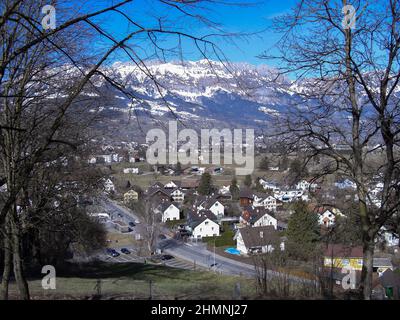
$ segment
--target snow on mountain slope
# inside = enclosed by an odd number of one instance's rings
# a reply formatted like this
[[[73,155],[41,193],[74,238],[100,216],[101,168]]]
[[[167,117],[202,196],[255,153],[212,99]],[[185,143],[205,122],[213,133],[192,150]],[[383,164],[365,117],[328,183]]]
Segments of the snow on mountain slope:
[[[126,110],[132,110],[143,118],[154,119],[162,121],[176,117],[189,124],[193,123],[203,127],[257,127],[265,125],[269,118],[278,114],[299,97],[291,92],[291,83],[284,79],[275,80],[274,70],[266,66],[255,66],[243,63],[233,64],[228,66],[220,62],[201,60],[197,61],[173,62],[163,63],[152,61],[146,63],[146,67],[140,67],[131,63],[116,62],[104,71],[112,76],[129,92],[139,99],[135,101],[125,98],[111,86],[104,81],[97,83],[99,89],[109,94],[115,91],[115,99],[122,116],[126,114]]]

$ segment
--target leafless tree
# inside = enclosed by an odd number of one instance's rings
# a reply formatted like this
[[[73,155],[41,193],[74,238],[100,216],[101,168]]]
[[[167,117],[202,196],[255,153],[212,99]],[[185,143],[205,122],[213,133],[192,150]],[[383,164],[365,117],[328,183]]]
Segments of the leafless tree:
[[[400,5],[399,1],[352,1],[300,0],[291,13],[281,17],[276,22],[276,28],[283,35],[274,51],[264,53],[263,58],[280,59],[279,76],[289,75],[296,79],[288,85],[287,91],[298,94],[301,99],[292,105],[276,119],[277,128],[276,140],[287,145],[289,150],[307,154],[305,165],[314,157],[322,157],[328,160],[318,173],[314,173],[315,179],[330,174],[337,173],[352,180],[357,186],[358,215],[361,221],[364,259],[360,289],[365,299],[370,299],[372,283],[374,241],[381,227],[387,223],[391,218],[399,215],[400,188],[399,179],[400,98],[398,92],[398,85],[400,78],[400,36],[399,31]],[[373,186],[372,177],[378,177],[383,184],[379,199],[374,199],[370,191]],[[356,13],[356,23],[352,29],[351,15],[345,16],[349,11],[347,5],[353,5]]]
[[[11,273],[12,265],[21,299],[29,299],[29,290],[24,271],[21,249],[21,233],[24,228],[17,206],[23,200],[24,190],[31,190],[35,184],[34,177],[42,171],[44,164],[71,154],[80,145],[79,130],[70,130],[71,123],[75,128],[80,128],[89,105],[95,104],[90,94],[97,93],[96,81],[103,81],[116,88],[134,102],[139,100],[136,94],[119,83],[107,66],[118,58],[128,59],[136,68],[134,72],[141,73],[152,81],[157,92],[163,97],[163,86],[146,66],[149,59],[159,58],[169,59],[175,55],[183,58],[184,51],[182,45],[184,39],[191,41],[202,57],[207,59],[212,56],[224,61],[223,54],[212,41],[212,36],[222,35],[221,28],[201,15],[203,5],[211,1],[193,0],[153,0],[165,10],[171,10],[178,15],[177,20],[160,15],[152,25],[144,25],[134,18],[130,10],[135,3],[131,0],[96,2],[84,1],[80,4],[61,1],[55,2],[57,23],[55,29],[43,30],[41,23],[43,16],[41,9],[48,2],[33,0],[5,0],[0,3],[0,36],[2,45],[0,49],[0,173],[8,186],[0,210],[0,222],[4,251],[4,267],[1,298],[8,298],[8,283]],[[212,30],[207,34],[184,33],[180,27],[189,21]],[[106,19],[118,19],[127,25],[126,30],[119,32],[107,27]],[[170,38],[176,42],[171,46],[169,41],[163,41]]]
[[[156,251],[157,240],[161,230],[161,216],[159,211],[157,211],[157,203],[150,199],[139,201],[139,202],[135,204],[135,211],[139,214],[143,221],[145,228],[145,232],[143,236],[146,246],[148,254],[152,254]]]

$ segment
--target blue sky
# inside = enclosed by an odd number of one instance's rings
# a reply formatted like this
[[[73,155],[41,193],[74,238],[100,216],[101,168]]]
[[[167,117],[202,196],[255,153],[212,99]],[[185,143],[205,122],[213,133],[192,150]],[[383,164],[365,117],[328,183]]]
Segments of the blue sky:
[[[229,60],[237,62],[247,62],[253,64],[271,64],[271,62],[257,58],[263,51],[272,47],[278,38],[271,27],[273,18],[289,11],[297,1],[293,0],[257,0],[251,1],[229,0],[230,3],[235,2],[240,5],[208,4],[199,12],[213,22],[219,23],[221,28],[227,32],[242,33],[258,33],[248,37],[232,37],[233,43],[229,39],[217,37],[212,39],[224,53]],[[156,26],[158,17],[163,17],[164,21],[171,29],[176,28],[183,32],[199,35],[204,35],[214,31],[201,24],[193,22],[193,19],[182,19],[182,15],[176,10],[170,8],[166,9],[166,5],[161,5],[156,1],[138,0],[125,9],[129,16],[147,27]],[[128,23],[115,14],[111,14],[102,22],[109,32],[122,35],[129,29]],[[184,40],[182,44],[184,51],[184,59],[195,60],[201,59],[201,55],[195,48],[193,42]],[[168,37],[161,39],[161,43],[168,47],[174,46],[177,42],[177,37]],[[146,42],[136,40],[139,47]],[[149,54],[143,51],[148,49],[142,47],[143,55]],[[97,1],[97,6],[101,5],[101,1]]]

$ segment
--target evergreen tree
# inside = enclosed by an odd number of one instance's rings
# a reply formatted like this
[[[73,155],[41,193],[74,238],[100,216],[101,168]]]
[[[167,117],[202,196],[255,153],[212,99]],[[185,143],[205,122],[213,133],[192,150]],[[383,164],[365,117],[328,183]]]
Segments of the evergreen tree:
[[[294,184],[298,182],[301,179],[307,176],[308,174],[308,172],[306,168],[304,168],[302,163],[300,159],[295,159],[290,163],[289,174],[289,179],[290,184]]]
[[[200,182],[198,189],[198,192],[202,195],[210,195],[213,189],[212,186],[212,179],[210,174],[206,172],[202,174]]]
[[[182,173],[182,166],[180,162],[177,162],[175,170],[176,175],[181,175]]]
[[[236,177],[234,177],[231,182],[230,188],[229,189],[232,196],[232,199],[235,200],[239,199],[239,192],[240,194],[239,188],[237,184],[237,180]]]
[[[270,164],[268,157],[265,156],[260,162],[259,167],[259,169],[264,170],[269,170]]]
[[[296,258],[306,260],[312,256],[316,249],[319,239],[319,230],[318,217],[316,213],[310,212],[305,202],[299,202],[295,204],[294,213],[290,216],[286,233],[287,239],[287,249],[290,255]]]
[[[260,180],[258,179],[257,178],[254,189],[258,192],[266,192],[266,191],[262,185],[260,184]]]
[[[283,155],[279,163],[279,167],[281,171],[284,171],[288,169],[289,163],[288,157],[285,155]]]
[[[244,185],[248,187],[251,187],[252,183],[252,179],[251,175],[246,175],[244,181]]]

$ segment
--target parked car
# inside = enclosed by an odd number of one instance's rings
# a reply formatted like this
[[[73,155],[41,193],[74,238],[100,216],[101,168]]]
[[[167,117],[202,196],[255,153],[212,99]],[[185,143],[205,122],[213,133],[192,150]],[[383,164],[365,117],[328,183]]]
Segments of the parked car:
[[[129,226],[131,227],[135,227],[137,225],[133,222],[129,222]]]
[[[189,236],[190,234],[191,233],[187,230],[181,230],[179,231],[181,236]]]
[[[113,257],[118,257],[120,255],[115,249],[111,248],[107,248],[106,250],[107,254]]]
[[[163,255],[161,258],[161,260],[165,261],[168,260],[174,259],[174,256],[170,255]]]
[[[125,254],[131,254],[130,250],[126,248],[121,248],[121,252]]]

